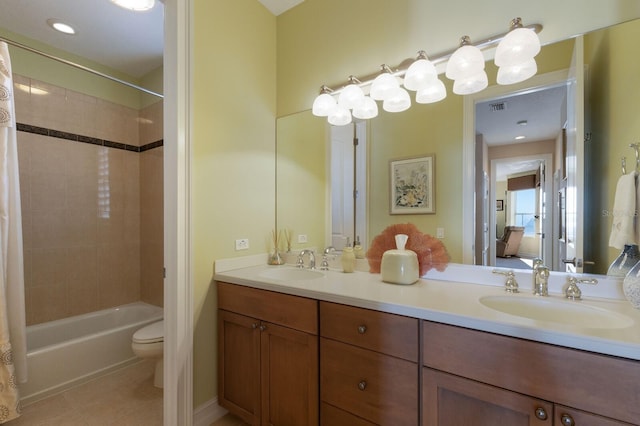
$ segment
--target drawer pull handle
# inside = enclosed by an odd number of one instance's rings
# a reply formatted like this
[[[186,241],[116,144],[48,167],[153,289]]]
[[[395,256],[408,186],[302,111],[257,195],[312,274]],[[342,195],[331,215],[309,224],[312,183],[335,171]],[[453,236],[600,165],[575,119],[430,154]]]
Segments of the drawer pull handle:
[[[357,328],[359,334],[365,334],[367,330],[367,329],[366,325],[362,325],[358,326],[358,330]]]
[[[571,415],[567,414],[562,414],[561,419],[561,425],[564,426],[575,426],[575,422]]]
[[[540,419],[541,420],[546,420],[548,417],[546,410],[542,407],[538,407],[537,409],[536,407],[535,414],[536,418]]]
[[[252,323],[251,326],[252,329],[256,329],[258,327],[257,323]]]
[[[259,329],[261,330],[259,331],[265,331],[267,327],[265,326],[267,325],[260,325]]]
[[[358,389],[362,391],[364,391],[365,390],[367,385],[366,381],[362,380],[364,381],[359,382],[358,385]]]

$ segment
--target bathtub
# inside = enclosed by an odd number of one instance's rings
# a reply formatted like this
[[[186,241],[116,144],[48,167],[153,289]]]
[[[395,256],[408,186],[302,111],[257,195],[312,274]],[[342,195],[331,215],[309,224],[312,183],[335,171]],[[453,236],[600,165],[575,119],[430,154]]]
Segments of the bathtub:
[[[126,305],[31,326],[27,326],[27,356],[28,382],[19,385],[21,402],[25,405],[74,386],[132,363],[137,360],[131,348],[132,335],[142,326],[163,319],[163,308],[141,302]]]

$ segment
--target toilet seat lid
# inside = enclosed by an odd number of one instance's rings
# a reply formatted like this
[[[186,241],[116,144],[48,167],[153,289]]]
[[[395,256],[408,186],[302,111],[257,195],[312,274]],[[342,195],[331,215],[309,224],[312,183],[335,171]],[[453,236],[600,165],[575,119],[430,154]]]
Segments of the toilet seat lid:
[[[136,331],[133,336],[133,342],[138,343],[149,343],[162,342],[164,339],[164,322],[165,321],[161,320],[146,326]]]

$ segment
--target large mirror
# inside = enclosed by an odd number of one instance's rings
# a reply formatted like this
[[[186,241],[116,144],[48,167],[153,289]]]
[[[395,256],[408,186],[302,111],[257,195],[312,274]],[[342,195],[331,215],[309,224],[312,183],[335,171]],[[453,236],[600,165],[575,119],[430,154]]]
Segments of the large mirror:
[[[481,157],[464,145],[465,117],[469,112],[468,100],[452,94],[450,81],[443,77],[449,94],[443,102],[427,105],[414,104],[408,111],[396,114],[384,113],[350,131],[367,143],[360,155],[366,158],[366,182],[356,190],[366,192],[366,211],[359,214],[367,225],[358,235],[364,245],[390,224],[411,222],[424,232],[442,236],[453,262],[482,264],[475,250],[477,235],[469,236],[467,230],[482,230],[484,225],[470,222],[484,210],[486,217],[487,240],[493,241],[501,238],[506,226],[522,225],[535,235],[543,231],[541,225],[536,225],[541,188],[535,184],[528,196],[534,208],[514,208],[519,198],[524,200],[525,191],[507,189],[508,179],[540,174],[540,158],[546,159],[546,177],[545,216],[551,223],[545,236],[555,240],[562,238],[573,243],[578,238],[567,234],[566,228],[573,222],[582,223],[578,233],[585,263],[578,271],[605,274],[610,263],[621,251],[608,246],[615,187],[621,172],[621,159],[626,156],[627,170],[631,171],[635,164],[634,151],[628,146],[640,137],[640,124],[633,117],[638,93],[633,79],[640,75],[640,63],[628,52],[634,52],[632,40],[637,40],[640,32],[640,19],[586,34],[581,38],[585,74],[584,93],[585,137],[582,181],[576,196],[561,183],[566,176],[567,158],[575,155],[567,151],[563,129],[570,120],[563,112],[557,119],[558,133],[543,140],[528,139],[527,151],[519,153],[515,142],[507,148],[486,147],[484,151],[485,168],[473,164]],[[330,176],[335,175],[330,162],[331,129],[323,119],[313,116],[309,110],[277,119],[277,227],[293,231],[293,247],[312,246],[320,249],[335,242],[331,235],[335,232]],[[397,159],[418,158],[432,154],[435,159],[435,214],[390,215],[390,162]],[[518,95],[529,95],[541,88],[561,88],[563,103],[572,103],[567,82],[576,38],[544,46],[538,57],[538,73],[530,87],[515,89]],[[567,221],[566,201],[573,196],[584,201],[578,222],[570,214]],[[509,94],[494,95],[490,91],[470,103],[473,110],[484,103],[495,103]],[[474,170],[487,173],[476,173],[475,190],[465,194],[465,177]],[[558,270],[565,270],[565,264],[557,261],[566,253],[555,253],[555,257],[547,257],[544,262]],[[489,244],[489,263],[501,265],[494,242]],[[495,81],[495,68],[492,62],[487,62],[489,81]],[[505,158],[519,159],[523,163],[510,170]],[[353,190],[350,182],[345,189],[347,193]],[[553,245],[546,255],[559,249]],[[507,108],[516,104],[509,100]]]

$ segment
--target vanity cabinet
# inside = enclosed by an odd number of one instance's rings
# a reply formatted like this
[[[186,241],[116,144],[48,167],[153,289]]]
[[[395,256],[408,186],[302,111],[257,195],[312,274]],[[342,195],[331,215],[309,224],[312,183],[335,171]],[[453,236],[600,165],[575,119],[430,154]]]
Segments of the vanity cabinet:
[[[500,424],[519,425],[604,426],[640,424],[640,405],[637,400],[640,393],[640,364],[634,361],[442,324],[423,321],[423,426],[470,424],[485,426]]]
[[[419,320],[412,318],[327,302],[320,302],[320,378],[321,424],[326,426],[381,425],[418,425],[419,398]]]
[[[219,404],[251,425],[295,426],[304,425],[317,425],[319,421],[318,390],[318,304],[316,300],[230,284],[218,282],[218,380]]]

